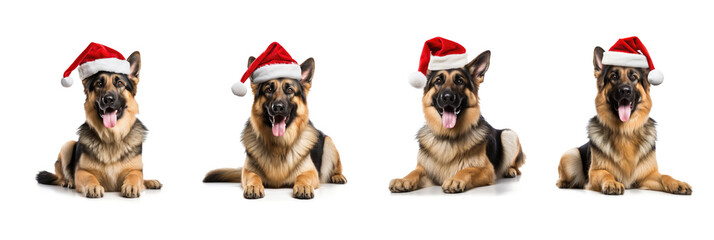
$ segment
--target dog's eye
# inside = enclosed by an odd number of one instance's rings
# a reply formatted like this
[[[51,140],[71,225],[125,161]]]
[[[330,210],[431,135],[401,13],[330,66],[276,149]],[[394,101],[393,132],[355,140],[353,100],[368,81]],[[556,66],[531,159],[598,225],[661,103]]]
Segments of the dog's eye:
[[[638,76],[634,74],[630,75],[630,80],[633,81],[637,81],[638,80]]]
[[[458,76],[455,81],[456,84],[459,85],[463,84],[464,82],[463,78],[462,76]]]
[[[268,93],[272,93],[273,91],[274,90],[270,87],[269,87],[265,89],[265,92]]]
[[[95,87],[96,87],[100,88],[104,86],[104,85],[103,81],[97,81],[94,83]]]
[[[120,87],[124,87],[125,85],[126,84],[122,81],[120,80],[116,82],[115,86],[119,88]]]
[[[287,88],[286,93],[290,94],[294,93],[294,92],[293,88]]]
[[[443,83],[443,79],[439,76],[435,78],[434,83],[437,84],[441,84]]]
[[[612,74],[611,72],[608,78],[612,81],[617,81],[618,77],[618,74],[616,72],[612,72]]]

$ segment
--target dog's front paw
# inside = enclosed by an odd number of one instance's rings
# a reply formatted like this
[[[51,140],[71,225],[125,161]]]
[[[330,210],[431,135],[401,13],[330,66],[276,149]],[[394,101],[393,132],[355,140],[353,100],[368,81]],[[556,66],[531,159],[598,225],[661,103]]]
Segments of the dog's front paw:
[[[690,185],[688,183],[680,181],[673,179],[669,178],[672,180],[664,181],[663,180],[663,185],[665,192],[682,195],[691,195],[692,193],[692,189]]]
[[[157,180],[144,180],[144,186],[148,189],[160,189],[162,188],[162,184]]]
[[[139,185],[128,184],[124,184],[121,188],[121,195],[122,197],[131,198],[136,198],[140,196],[140,193],[141,189]]]
[[[71,180],[65,180],[67,179],[60,181],[60,186],[63,187],[69,188],[70,189],[74,188],[74,182]]]
[[[413,191],[417,189],[418,184],[415,182],[405,179],[394,179],[390,181],[389,187],[390,191],[394,193],[407,192]]]
[[[624,194],[625,188],[623,184],[615,181],[611,181],[603,183],[602,188],[602,193],[608,195],[620,195]]]
[[[295,185],[293,188],[293,196],[294,198],[303,199],[310,199],[314,198],[314,190],[312,186],[308,185]]]
[[[519,175],[520,175],[520,171],[517,168],[511,167],[504,172],[504,177],[507,178],[514,178]]]
[[[264,196],[264,186],[260,185],[246,185],[244,189],[244,198],[249,199],[256,199],[263,198]]]
[[[453,178],[445,181],[442,185],[442,190],[446,193],[460,193],[465,191],[466,189],[466,182],[462,180]]]
[[[347,182],[346,177],[344,175],[340,174],[334,174],[336,175],[332,175],[330,179],[330,183],[341,184],[343,184]]]
[[[104,193],[104,188],[100,185],[87,185],[89,186],[85,186],[84,193],[84,195],[88,198],[99,198],[103,197]]]

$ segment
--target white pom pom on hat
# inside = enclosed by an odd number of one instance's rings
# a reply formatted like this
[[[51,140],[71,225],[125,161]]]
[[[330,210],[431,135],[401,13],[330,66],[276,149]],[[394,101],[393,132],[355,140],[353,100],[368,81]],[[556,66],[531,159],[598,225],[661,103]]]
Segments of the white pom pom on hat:
[[[238,82],[234,84],[233,84],[231,88],[232,91],[234,95],[241,97],[245,96],[247,92],[247,87],[242,83],[244,82]]]
[[[660,85],[663,81],[663,73],[660,71],[655,69],[655,70],[650,71],[648,75],[648,80],[650,84],[655,85]]]
[[[409,83],[415,88],[424,88],[427,80],[425,75],[423,73],[419,72],[411,72],[413,73],[409,74],[408,79]]]
[[[70,77],[65,77],[61,79],[61,82],[62,86],[67,88],[72,86],[73,84],[73,79]]]

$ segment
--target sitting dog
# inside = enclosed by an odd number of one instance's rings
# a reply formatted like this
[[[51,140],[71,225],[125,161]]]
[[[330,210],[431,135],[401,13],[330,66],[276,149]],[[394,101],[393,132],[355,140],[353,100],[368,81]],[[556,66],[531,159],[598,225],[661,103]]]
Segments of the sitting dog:
[[[136,117],[139,111],[137,103],[134,98],[139,80],[140,62],[140,52],[133,52],[126,61],[117,50],[92,42],[67,70],[62,81],[63,86],[68,87],[73,83],[69,75],[77,67],[85,90],[86,99],[84,105],[87,121],[78,128],[79,141],[68,141],[61,149],[55,165],[55,174],[43,170],[36,177],[38,183],[74,188],[83,195],[89,198],[103,197],[105,191],[111,192],[120,191],[122,197],[137,198],[144,189],[159,189],[163,186],[158,180],[143,180],[142,146],[148,130]]]
[[[250,57],[248,61],[248,69],[239,83],[233,86],[234,95],[243,96],[247,91],[242,82],[251,77],[251,86],[254,98],[250,117],[242,133],[241,140],[246,150],[246,159],[243,167],[236,169],[217,169],[207,173],[203,182],[241,182],[244,190],[244,197],[248,199],[264,198],[264,187],[274,188],[293,187],[293,197],[300,199],[312,199],[316,188],[322,183],[346,183],[346,179],[342,172],[342,167],[337,149],[331,138],[315,128],[309,119],[306,97],[311,87],[315,64],[311,57],[299,66],[278,43],[274,42],[258,58]]]
[[[567,151],[562,157],[558,168],[559,178],[556,184],[559,188],[584,188],[601,192],[608,195],[622,195],[627,188],[647,189],[677,194],[692,194],[692,189],[689,184],[659,173],[655,153],[656,130],[654,120],[649,117],[652,104],[650,93],[651,85],[659,85],[664,77],[659,71],[655,70],[647,50],[637,37],[620,39],[607,53],[600,47],[595,47],[593,63],[598,92],[595,99],[597,115],[590,119],[587,129],[590,141],[579,147]]]
[[[410,77],[410,81],[415,87],[424,89],[422,105],[426,121],[426,125],[420,129],[417,135],[419,150],[416,169],[403,178],[391,180],[389,188],[392,193],[407,192],[435,184],[440,185],[445,193],[459,193],[476,187],[494,184],[497,176],[512,178],[522,173],[518,170],[526,161],[517,134],[511,130],[496,130],[481,116],[479,104],[478,91],[490,64],[490,51],[485,51],[469,63],[464,49],[460,44],[438,37],[426,42],[421,57],[419,71]]]

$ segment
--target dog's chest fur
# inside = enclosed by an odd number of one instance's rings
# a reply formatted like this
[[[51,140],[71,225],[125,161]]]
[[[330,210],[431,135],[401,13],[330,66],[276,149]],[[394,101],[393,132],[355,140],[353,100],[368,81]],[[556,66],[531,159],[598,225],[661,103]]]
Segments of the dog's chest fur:
[[[110,134],[103,135],[92,128],[86,123],[81,126],[78,131],[79,139],[78,141],[80,154],[78,168],[92,172],[106,189],[108,191],[117,191],[121,185],[121,180],[128,170],[142,169],[143,165],[141,157],[142,151],[142,146],[146,136],[147,130],[143,124],[137,119],[128,132],[123,138],[113,138],[107,136],[115,136]]]
[[[655,121],[651,118],[641,127],[627,133],[617,132],[612,129],[605,126],[599,121],[597,117],[593,117],[588,126],[588,134],[591,141],[591,150],[600,157],[592,157],[592,167],[599,168],[609,169],[616,179],[626,185],[630,185],[648,173],[653,167],[656,168],[656,164],[654,155],[656,146],[656,136]]]
[[[487,146],[487,138],[493,129],[481,119],[478,124],[474,126],[468,131],[456,137],[448,137],[438,136],[433,133],[428,126],[422,127],[417,134],[417,138],[420,148],[418,155],[418,161],[424,168],[429,178],[436,184],[441,184],[457,172],[468,167],[484,167],[491,164],[485,154]]]
[[[257,133],[249,122],[242,135],[242,142],[245,146],[247,155],[245,166],[249,167],[263,179],[263,184],[268,187],[281,187],[290,186],[294,183],[297,176],[302,173],[315,167],[310,155],[311,151],[314,147],[319,138],[319,132],[311,124],[307,124],[302,130],[292,143],[285,143],[277,144]],[[269,138],[273,136],[266,136]]]

